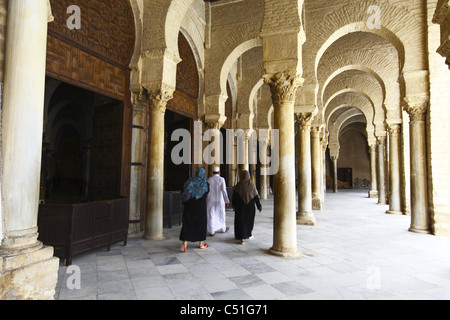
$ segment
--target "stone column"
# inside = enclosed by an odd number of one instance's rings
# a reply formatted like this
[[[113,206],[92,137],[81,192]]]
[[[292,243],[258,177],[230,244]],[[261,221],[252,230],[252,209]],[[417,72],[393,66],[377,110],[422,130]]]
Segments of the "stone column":
[[[378,137],[377,138],[378,143],[377,146],[377,166],[378,180],[377,178],[378,186],[378,204],[384,205],[387,204],[386,194],[385,173],[385,145],[386,137],[382,136]]]
[[[146,193],[144,182],[145,180],[144,172],[146,167],[145,152],[146,115],[148,100],[139,93],[132,94],[133,104],[133,122],[132,145],[132,149],[130,189],[130,211],[129,234],[137,234],[141,232],[140,221],[144,213],[143,211],[145,207],[143,203]]]
[[[59,259],[53,257],[53,248],[44,246],[38,239],[38,228],[37,223],[39,199],[43,130],[44,98],[47,37],[47,25],[51,17],[48,0],[15,0],[9,2],[7,17],[7,26],[5,59],[4,92],[2,109],[2,151],[1,158],[3,167],[1,185],[2,201],[1,205],[2,225],[2,236],[0,248],[0,300],[52,300],[55,293],[59,263]]]
[[[205,150],[207,155],[204,155],[204,159],[207,159],[211,155],[212,159],[207,160],[210,169],[206,171],[209,172],[209,176],[213,176],[213,167],[220,167],[223,160],[222,157],[221,131],[220,130],[225,122],[218,119],[208,118],[206,123],[210,132],[212,132],[211,140],[207,144],[214,147],[213,152],[207,152],[211,150]]]
[[[334,156],[331,157],[331,158],[333,165],[333,191],[334,193],[338,193],[338,158]]]
[[[279,169],[274,178],[274,226],[273,245],[269,252],[275,255],[286,257],[295,257],[299,255],[297,244],[295,184],[295,142],[294,119],[294,105],[296,92],[297,88],[301,86],[302,82],[297,75],[291,75],[283,73],[264,75],[265,81],[270,85],[274,109],[274,130],[279,130]]]
[[[377,173],[377,148],[376,143],[372,143],[374,144],[370,144],[370,154],[371,158],[370,163],[371,172],[370,170],[371,176],[371,185],[369,193],[369,198],[378,198],[378,194]]]
[[[144,238],[150,240],[163,240],[163,206],[164,172],[164,139],[165,125],[164,121],[167,102],[172,99],[173,91],[161,88],[148,91],[149,124],[148,155],[147,190],[147,203],[145,223],[145,229]]]
[[[304,113],[302,114],[296,114],[298,129],[298,182],[297,186],[298,192],[298,199],[297,222],[298,225],[315,225],[315,217],[312,211],[312,191],[311,168],[311,123],[313,119],[312,113]]]
[[[411,174],[411,226],[409,231],[420,233],[431,233],[431,226],[428,205],[427,175],[426,152],[426,141],[425,120],[429,98],[428,96],[413,96],[405,98],[406,104],[404,108],[410,117],[410,152]]]
[[[248,171],[250,170],[249,163],[249,136],[246,134],[244,137],[244,159],[243,163],[240,163],[240,172],[245,171],[245,170]]]
[[[259,153],[261,158],[260,168],[260,198],[265,201],[268,197],[268,180],[267,171],[269,167],[268,158],[268,139],[260,139],[259,142],[260,149]]]
[[[389,210],[385,213],[392,214],[402,214],[401,206],[400,189],[400,143],[399,139],[400,129],[400,124],[390,124],[389,127],[389,157],[390,159],[389,164],[390,168],[389,173],[389,183],[390,187],[389,192]]]
[[[322,180],[321,173],[321,149],[322,151],[320,140],[320,127],[312,127],[311,134],[311,157],[312,179],[312,206],[313,210],[322,210],[321,187]]]
[[[321,145],[322,149],[321,156],[321,195],[322,203],[325,203],[326,194],[327,190],[326,183],[326,176],[327,178],[326,171],[326,151],[328,147],[328,138],[326,137],[325,139],[325,137],[321,139]]]

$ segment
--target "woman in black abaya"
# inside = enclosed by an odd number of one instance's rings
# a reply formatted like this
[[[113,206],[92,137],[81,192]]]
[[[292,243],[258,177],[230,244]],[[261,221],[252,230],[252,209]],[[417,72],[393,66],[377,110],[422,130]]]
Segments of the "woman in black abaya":
[[[203,241],[206,239],[207,221],[207,195],[209,191],[209,186],[206,179],[206,171],[202,168],[198,168],[195,177],[186,181],[183,187],[182,198],[184,208],[182,222],[182,229],[180,235],[180,239],[183,243],[180,249],[183,252],[187,252],[187,242],[194,242],[199,241],[199,248],[205,249],[209,246]]]
[[[261,213],[262,207],[260,201],[259,194],[252,180],[248,171],[242,171],[240,174],[240,180],[234,188],[232,203],[235,213],[235,220],[234,224],[235,238],[240,241],[241,244],[244,244],[244,239],[251,238],[254,225],[255,215],[256,212],[255,205]]]

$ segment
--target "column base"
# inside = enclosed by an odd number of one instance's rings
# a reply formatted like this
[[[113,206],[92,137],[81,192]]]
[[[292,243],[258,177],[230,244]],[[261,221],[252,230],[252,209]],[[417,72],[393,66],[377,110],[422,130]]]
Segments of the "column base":
[[[58,277],[59,259],[53,256],[53,248],[45,246],[36,251],[12,255],[8,255],[0,256],[0,300],[53,300]]]
[[[387,205],[388,204],[387,200],[378,200],[377,204],[380,205]]]
[[[301,225],[314,226],[316,225],[316,221],[315,217],[313,213],[302,213],[298,212],[296,216],[297,225]]]
[[[427,229],[421,229],[414,227],[411,226],[408,230],[410,232],[412,232],[422,234],[432,234],[431,230]]]
[[[322,209],[322,202],[320,198],[313,198],[312,201],[312,209],[314,210],[321,211]]]
[[[372,189],[369,193],[368,197],[372,199],[374,198],[378,198],[378,191],[373,191]]]
[[[162,236],[145,236],[143,237],[145,240],[156,241],[161,241],[166,240],[166,237]]]
[[[283,249],[281,250],[282,251],[272,248],[268,250],[268,253],[275,256],[286,258],[291,258],[293,259],[302,257],[302,254],[298,251],[297,247],[296,249],[288,250]]]
[[[387,209],[386,214],[397,215],[403,215],[403,212],[399,211],[396,211],[388,210]]]

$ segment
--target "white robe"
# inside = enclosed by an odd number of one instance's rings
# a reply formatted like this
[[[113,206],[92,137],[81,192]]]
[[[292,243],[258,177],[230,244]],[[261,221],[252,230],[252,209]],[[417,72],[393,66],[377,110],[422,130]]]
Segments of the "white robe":
[[[225,179],[216,174],[211,177],[208,180],[210,191],[207,197],[207,232],[212,235],[217,231],[226,232],[226,213],[225,204],[229,203],[229,199],[227,193]]]

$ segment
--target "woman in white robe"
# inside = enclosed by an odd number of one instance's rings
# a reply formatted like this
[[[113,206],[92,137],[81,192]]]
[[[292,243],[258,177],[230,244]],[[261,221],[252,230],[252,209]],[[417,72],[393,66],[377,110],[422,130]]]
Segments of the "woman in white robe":
[[[219,168],[215,167],[213,170],[213,176],[208,179],[208,182],[210,187],[210,191],[207,198],[207,231],[209,235],[213,235],[217,232],[225,232],[228,230],[226,226],[226,208],[229,204],[229,200],[227,192],[226,187],[225,179],[219,175]]]

